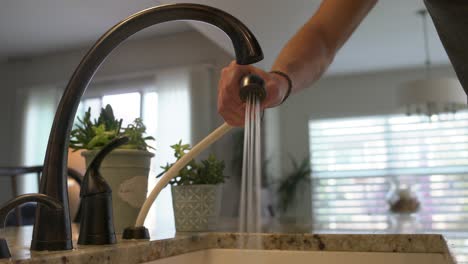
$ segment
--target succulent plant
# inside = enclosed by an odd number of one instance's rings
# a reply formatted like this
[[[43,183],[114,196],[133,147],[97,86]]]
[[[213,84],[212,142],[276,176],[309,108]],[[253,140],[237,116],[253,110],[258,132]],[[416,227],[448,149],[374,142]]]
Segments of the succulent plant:
[[[195,160],[191,160],[184,168],[180,170],[178,175],[170,181],[170,185],[183,185],[206,184],[219,184],[224,182],[225,178],[228,178],[224,174],[225,165],[224,161],[219,160],[212,154],[210,154],[207,159],[201,160],[199,164]],[[182,141],[180,141],[170,147],[174,150],[174,157],[178,160],[190,150],[190,144],[182,144]],[[162,166],[163,172],[156,177],[160,177],[169,170],[174,163],[170,164],[169,163],[164,166]]]
[[[154,149],[146,143],[149,140],[154,140],[154,138],[150,136],[144,136],[146,129],[141,118],[137,118],[130,124],[126,128],[122,128],[122,119],[116,119],[114,115],[112,107],[110,105],[106,105],[106,107],[101,109],[100,115],[97,119],[91,120],[91,108],[84,114],[83,118],[77,117],[78,122],[75,127],[71,132],[70,139],[70,147],[75,151],[80,149],[93,150],[102,148],[114,139],[121,136],[126,136],[130,138],[129,142],[120,148],[144,150]]]

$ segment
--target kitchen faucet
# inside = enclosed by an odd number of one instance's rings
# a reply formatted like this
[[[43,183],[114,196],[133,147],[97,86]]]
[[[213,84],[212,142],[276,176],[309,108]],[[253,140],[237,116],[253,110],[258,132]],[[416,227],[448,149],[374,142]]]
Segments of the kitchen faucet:
[[[221,10],[207,6],[195,4],[174,4],[159,6],[147,9],[135,14],[120,22],[104,34],[87,53],[73,74],[67,86],[61,99],[55,116],[48,143],[40,186],[40,192],[61,201],[62,209],[58,210],[39,205],[36,212],[36,217],[31,245],[31,250],[63,250],[72,249],[72,242],[66,174],[67,162],[67,154],[70,133],[75,115],[82,96],[95,73],[110,52],[126,39],[135,33],[152,25],[175,20],[195,20],[214,25],[224,31],[230,38],[234,47],[236,58],[238,64],[252,64],[264,58],[260,47],[254,36],[244,24],[234,17]]]

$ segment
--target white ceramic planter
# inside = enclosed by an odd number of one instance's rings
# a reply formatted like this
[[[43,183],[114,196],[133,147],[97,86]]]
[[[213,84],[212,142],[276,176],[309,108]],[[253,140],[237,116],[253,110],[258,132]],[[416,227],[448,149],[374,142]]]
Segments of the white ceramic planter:
[[[175,221],[176,231],[179,232],[196,232],[213,230],[216,228],[219,216],[221,202],[222,188],[221,184],[213,185],[205,184],[207,185],[191,185],[173,186],[171,187]]]
[[[116,149],[106,156],[101,165],[100,172],[112,189],[112,201],[114,217],[114,224],[116,233],[122,233],[125,227],[134,225],[139,211],[145,200],[147,194],[148,176],[150,168],[151,160],[154,154],[146,151],[121,149]],[[87,167],[97,152],[98,151],[84,151],[81,155],[85,157]]]

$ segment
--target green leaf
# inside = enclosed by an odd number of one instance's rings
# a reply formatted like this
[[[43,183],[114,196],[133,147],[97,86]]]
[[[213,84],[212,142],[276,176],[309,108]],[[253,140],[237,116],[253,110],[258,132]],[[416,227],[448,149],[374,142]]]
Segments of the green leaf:
[[[199,164],[194,160],[192,160],[183,168],[179,171],[177,176],[169,183],[172,185],[180,185],[203,184],[216,184],[223,183],[226,177],[223,174],[225,167],[224,161],[218,161],[215,156],[211,154],[206,160],[202,160]],[[190,144],[182,144],[181,140],[176,144],[170,146],[174,151],[174,155],[178,160],[190,150]],[[174,164],[167,164],[161,167],[164,170],[156,177],[160,177],[166,173]]]
[[[291,157],[291,161],[293,169],[280,183],[278,188],[279,200],[279,206],[282,211],[286,211],[286,210],[294,200],[295,194],[299,185],[304,182],[309,181],[311,172],[310,163],[309,158],[304,158],[300,164]]]
[[[116,119],[112,108],[110,105],[106,105],[104,109],[102,107],[99,118],[91,122],[91,108],[88,109],[83,118],[79,117],[77,119],[78,122],[75,127],[71,132],[70,139],[70,146],[74,151],[80,149],[96,149],[101,148],[117,137],[124,135],[129,137],[129,143],[120,147],[122,148],[143,150],[154,149],[146,143],[148,140],[156,140],[150,136],[144,136],[146,129],[141,118],[136,119],[124,129],[122,129],[122,119]]]

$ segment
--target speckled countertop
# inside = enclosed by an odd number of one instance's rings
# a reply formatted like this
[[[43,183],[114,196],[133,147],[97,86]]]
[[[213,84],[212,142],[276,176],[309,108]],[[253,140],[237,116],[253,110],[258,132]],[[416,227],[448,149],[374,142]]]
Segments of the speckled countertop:
[[[242,247],[251,249],[260,248],[267,250],[275,249],[284,250],[329,251],[384,252],[421,253],[435,253],[444,254],[450,263],[452,262],[445,239],[440,235],[417,235],[363,234],[359,235],[331,234],[245,234],[216,232],[212,233],[189,233],[172,235],[168,234],[162,235],[151,232],[151,240],[120,240],[116,245],[96,246],[88,246],[74,245],[74,249],[70,251],[61,251],[41,252],[29,250],[32,231],[32,225],[18,228],[9,228],[1,231],[1,235],[7,238],[12,256],[10,260],[4,260],[0,263],[97,263],[139,263],[199,250],[217,248],[238,248]],[[73,234],[76,242],[77,235],[75,226]]]

